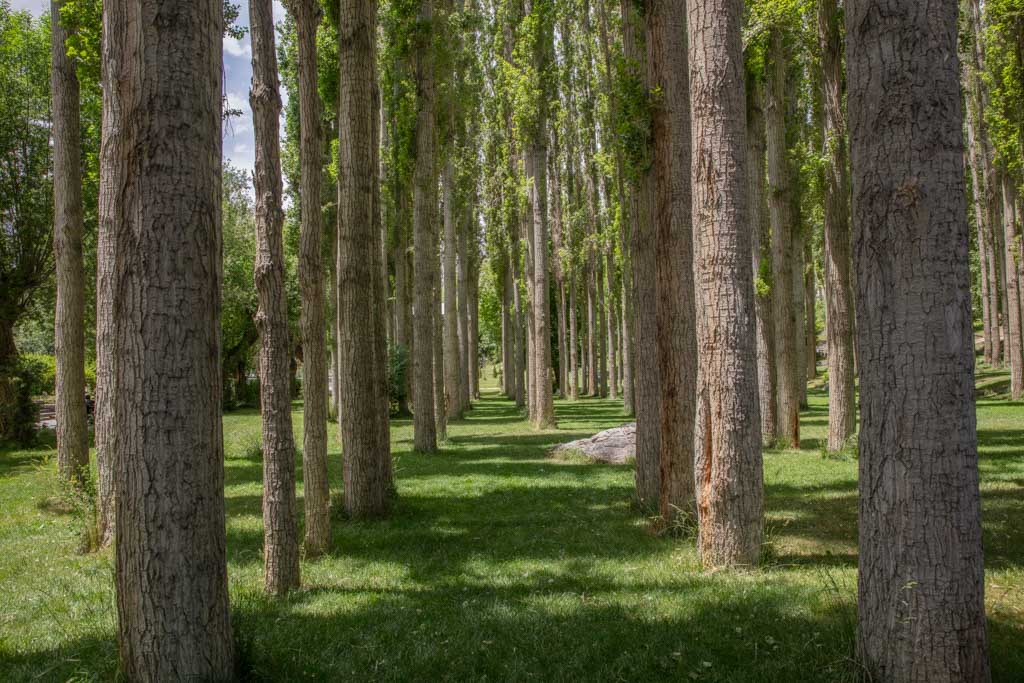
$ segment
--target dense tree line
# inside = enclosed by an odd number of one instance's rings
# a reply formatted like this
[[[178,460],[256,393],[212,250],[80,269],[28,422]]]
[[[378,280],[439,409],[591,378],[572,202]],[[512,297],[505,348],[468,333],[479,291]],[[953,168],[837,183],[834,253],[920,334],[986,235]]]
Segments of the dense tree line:
[[[911,0],[622,0],[400,0],[288,1],[288,18],[275,28],[270,0],[249,0],[256,158],[253,179],[221,163],[221,134],[231,115],[222,97],[222,39],[238,9],[217,0],[170,7],[155,0],[67,1],[40,22],[0,6],[0,147],[0,252],[0,404],[13,403],[18,326],[53,318],[60,477],[82,487],[88,477],[88,429],[83,400],[87,359],[96,364],[97,540],[116,544],[120,652],[130,679],[228,678],[233,658],[225,560],[221,410],[246,398],[252,370],[258,374],[262,437],[265,588],[276,596],[301,586],[300,558],[331,550],[327,422],[334,415],[343,448],[342,504],[349,518],[385,517],[394,502],[389,415],[412,412],[415,450],[432,454],[478,396],[483,361],[500,373],[501,389],[538,431],[557,427],[553,398],[616,398],[637,420],[635,503],[666,526],[691,524],[707,570],[757,566],[764,534],[763,447],[800,447],[799,415],[823,355],[829,394],[829,452],[858,443],[861,493],[858,657],[881,680],[985,680],[988,675],[974,407],[974,320],[980,322],[983,363],[1009,368],[1011,397],[1024,393],[1022,214],[1022,9],[1019,0],[918,3]],[[300,364],[305,429],[301,448],[306,537],[300,542],[291,400]],[[56,265],[55,297],[40,315],[29,303]],[[281,84],[293,95],[282,112]]]

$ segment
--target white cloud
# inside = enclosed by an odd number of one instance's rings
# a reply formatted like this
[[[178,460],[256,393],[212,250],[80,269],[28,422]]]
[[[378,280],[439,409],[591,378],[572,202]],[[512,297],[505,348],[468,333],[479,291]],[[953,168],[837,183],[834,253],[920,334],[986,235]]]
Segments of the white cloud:
[[[246,37],[244,41],[230,36],[224,36],[223,41],[223,48],[225,53],[234,57],[244,57],[251,58],[251,45]]]

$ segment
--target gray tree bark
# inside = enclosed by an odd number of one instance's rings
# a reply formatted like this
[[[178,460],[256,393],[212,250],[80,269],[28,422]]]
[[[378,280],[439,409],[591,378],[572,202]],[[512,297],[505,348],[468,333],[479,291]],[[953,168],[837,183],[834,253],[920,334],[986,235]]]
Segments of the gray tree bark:
[[[1024,319],[1021,307],[1021,286],[1018,261],[1018,254],[1020,250],[1019,219],[1016,212],[1017,198],[1017,189],[1008,172],[1001,170],[1000,175],[1003,206],[1002,219],[1004,234],[1004,257],[1003,264],[1006,277],[1006,338],[1007,356],[1010,373],[1010,392],[1011,400],[1020,400],[1024,392],[1024,349],[1022,345],[1022,323]]]
[[[962,129],[957,52],[957,2],[921,3],[911,0],[847,0],[846,9],[847,52],[858,350],[861,396],[858,654],[867,675],[883,681],[985,681],[990,678],[987,651],[974,395],[974,367]],[[892,116],[891,112],[913,112],[907,116]]]
[[[127,33],[128,5],[124,2],[114,2],[103,12],[102,71],[103,92],[96,267],[96,387],[94,422],[97,470],[97,535],[100,546],[105,547],[113,541],[115,529],[116,495],[116,440],[117,432],[115,391],[116,331],[114,315],[116,234],[123,205],[122,195],[129,163],[124,147],[127,136],[124,95],[119,85],[128,79],[125,45]]]
[[[437,450],[437,437],[433,401],[433,329],[433,284],[436,268],[436,240],[433,223],[434,206],[436,202],[434,65],[432,45],[433,35],[433,0],[421,0],[418,19],[419,25],[416,35],[416,153],[414,173],[413,240],[414,266],[413,275],[417,284],[414,286],[413,355],[414,447],[418,452],[431,453]]]
[[[755,304],[759,397],[762,443],[767,445],[775,441],[777,429],[776,361],[771,276],[771,260],[767,195],[765,191],[766,175],[766,136],[763,105],[764,97],[762,81],[748,70],[747,77],[747,113],[750,213],[752,248],[752,269],[755,282]]]
[[[265,588],[269,594],[282,594],[299,586],[299,549],[295,487],[295,452],[291,418],[290,355],[287,302],[284,286],[283,213],[279,138],[280,98],[271,0],[250,0],[250,26],[253,74],[250,95],[256,142],[254,185],[256,200],[256,247],[255,280],[258,298],[256,323],[260,336],[258,359],[259,364],[263,462],[263,501]]]
[[[632,250],[635,339],[635,407],[637,419],[636,483],[636,499],[641,508],[655,508],[661,498],[661,449],[662,415],[661,400],[662,384],[659,361],[658,292],[657,241],[660,217],[671,222],[671,207],[662,207],[667,215],[657,215],[656,183],[653,170],[643,172],[635,184],[632,220]],[[646,60],[642,45],[643,31],[633,2],[623,0],[621,7],[623,26],[623,51],[632,68],[641,69],[631,76],[643,80]],[[667,202],[672,202],[672,178],[666,178],[664,191],[668,191]],[[670,141],[667,155],[674,151]],[[667,159],[666,163],[671,170],[671,161]]]
[[[742,0],[697,0],[688,3],[688,27],[692,130],[692,176],[696,306],[701,313],[697,323],[698,373],[698,400],[695,445],[699,527],[698,547],[703,565],[709,568],[755,565],[759,560],[763,530],[763,481],[755,333],[756,329],[749,222],[745,87],[741,37],[743,14]]]
[[[824,270],[826,286],[826,333],[829,391],[829,427],[827,447],[831,452],[842,448],[856,428],[856,407],[853,339],[855,335],[852,282],[852,265],[849,210],[849,178],[843,93],[842,33],[836,0],[820,0],[818,10],[818,38],[822,61],[823,141],[829,162],[825,167],[824,226]]]
[[[118,187],[109,206],[118,249],[112,282],[115,344],[113,397],[116,426],[116,573],[119,649],[122,672],[131,681],[226,680],[233,676],[234,653],[228,606],[220,365],[221,193],[222,2],[215,0],[170,5],[152,0],[108,0],[103,6],[106,45],[114,44],[123,62],[106,64],[107,76],[121,75],[108,112],[119,111],[116,121],[123,126],[106,151],[118,150],[123,172],[115,174]]]
[[[342,396],[339,420],[343,453],[344,506],[349,517],[381,517],[388,511],[392,481],[385,371],[383,355],[385,306],[383,300],[383,283],[378,279],[381,242],[375,214],[380,208],[374,191],[378,175],[379,121],[375,101],[377,10],[376,0],[344,0],[341,4],[339,35],[340,82],[339,119],[341,129],[338,159],[339,196],[338,232],[339,248],[338,279],[339,322],[339,368]]]
[[[291,0],[289,7],[295,19],[299,55],[300,143],[301,179],[300,183],[301,221],[299,253],[299,275],[302,303],[300,322],[303,352],[303,478],[305,521],[304,552],[311,557],[321,555],[330,548],[330,493],[327,469],[327,375],[323,286],[321,198],[322,145],[320,125],[320,99],[318,89],[316,36],[321,11],[317,0]]]
[[[771,230],[773,320],[775,328],[777,411],[777,437],[786,447],[799,447],[799,413],[801,368],[798,355],[798,334],[795,301],[793,264],[796,260],[793,236],[794,225],[789,167],[785,131],[786,56],[781,29],[772,28],[769,37],[765,109],[766,115],[767,165]]]
[[[442,282],[443,298],[443,332],[442,336],[444,356],[443,383],[445,399],[446,419],[459,419],[462,415],[462,407],[460,381],[461,374],[458,331],[457,278],[457,239],[456,210],[454,198],[454,167],[452,157],[455,151],[448,147],[442,175],[443,208]],[[449,133],[454,127],[454,106],[449,95]]]
[[[79,95],[79,84],[74,60],[68,56],[65,44],[68,34],[60,19],[61,0],[52,0],[51,5],[51,73],[54,215],[54,248],[56,280],[55,331],[56,381],[56,427],[58,472],[63,481],[81,485],[89,475],[89,452],[85,394],[84,327],[84,273],[82,243],[84,228],[82,197],[82,171]]]

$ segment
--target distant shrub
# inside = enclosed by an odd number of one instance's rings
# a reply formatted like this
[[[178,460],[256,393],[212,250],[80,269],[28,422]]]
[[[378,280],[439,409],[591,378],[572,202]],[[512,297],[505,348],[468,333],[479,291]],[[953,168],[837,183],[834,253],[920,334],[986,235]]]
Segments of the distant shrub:
[[[28,389],[33,396],[50,396],[55,393],[56,373],[56,361],[54,355],[30,353],[32,354],[23,354],[19,357],[20,375],[29,382]]]
[[[407,402],[407,375],[409,363],[409,353],[407,347],[400,345],[393,345],[389,347],[388,370],[388,393],[390,405],[393,411]]]

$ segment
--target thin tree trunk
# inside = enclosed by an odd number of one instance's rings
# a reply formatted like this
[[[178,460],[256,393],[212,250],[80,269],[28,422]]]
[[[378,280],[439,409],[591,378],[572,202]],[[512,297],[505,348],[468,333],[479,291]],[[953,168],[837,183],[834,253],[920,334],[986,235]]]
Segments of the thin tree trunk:
[[[118,84],[128,79],[125,46],[128,14],[127,3],[118,1],[110,3],[103,13],[102,70],[103,91],[96,263],[96,387],[94,419],[97,472],[97,541],[102,548],[107,546],[114,540],[116,503],[116,473],[118,466],[115,461],[117,428],[115,417],[116,397],[115,383],[116,335],[114,312],[116,257],[115,239],[118,227],[128,164],[124,148],[127,122],[124,115],[126,104]]]
[[[982,178],[983,170],[980,166],[981,153],[979,148],[978,131],[979,104],[973,94],[971,75],[967,66],[968,60],[962,58],[963,88],[967,94],[965,112],[967,136],[967,156],[971,177],[973,202],[971,207],[975,221],[979,269],[979,283],[982,312],[984,361],[990,365],[994,364],[994,355],[993,332],[998,333],[998,328],[994,323],[993,316],[994,310],[990,305],[989,280],[989,262],[987,233],[989,229],[984,203]]]
[[[773,27],[769,39],[769,58],[767,66],[766,107],[767,170],[768,174],[771,229],[773,319],[775,328],[777,408],[777,437],[786,447],[799,447],[799,415],[800,387],[798,382],[797,329],[794,301],[794,249],[792,204],[785,130],[785,51],[781,30]]]
[[[614,243],[609,243],[606,248],[605,271],[607,286],[607,323],[608,331],[607,335],[608,341],[608,397],[616,401],[619,396],[619,367],[617,358],[618,346],[616,337],[620,328],[617,316],[617,303],[614,295],[615,285]]]
[[[570,398],[575,401],[579,396],[579,366],[578,356],[579,342],[577,324],[577,286],[578,280],[574,269],[569,275],[569,327],[570,381]]]
[[[443,312],[443,384],[445,399],[446,419],[459,419],[462,414],[462,402],[460,396],[460,380],[457,297],[456,285],[457,275],[457,231],[454,201],[454,168],[452,158],[454,152],[449,148],[442,175],[443,203],[443,228],[444,232],[442,268]],[[453,125],[454,119],[453,108],[449,104],[449,118]]]
[[[280,98],[271,1],[267,0],[250,0],[253,75],[250,96],[256,143],[254,186],[256,198],[256,248],[255,281],[258,298],[256,324],[260,334],[259,352],[260,396],[262,427],[265,590],[272,594],[282,594],[299,586],[299,546],[296,513],[294,440],[291,421],[290,354],[287,302],[284,286],[283,212],[279,138]]]
[[[961,109],[958,76],[956,2],[925,5],[913,0],[849,0],[846,4],[847,58],[861,406],[859,473],[860,480],[858,654],[867,676],[886,681],[987,681],[990,677],[987,648],[974,397],[974,368]],[[892,111],[915,112],[909,117],[877,116]],[[873,20],[888,11],[886,23]]]
[[[702,563],[709,568],[758,564],[763,532],[763,482],[757,376],[754,304],[746,158],[745,87],[741,37],[743,13],[741,0],[708,0],[688,3],[688,24],[692,127],[694,250],[698,319],[698,399],[695,446],[699,528],[698,544]]]
[[[416,43],[416,97],[417,103],[413,222],[414,279],[413,380],[414,418],[414,449],[420,452],[431,453],[437,451],[437,436],[433,400],[433,337],[434,333],[433,310],[433,296],[436,265],[436,241],[433,224],[436,199],[435,156],[434,65],[432,45],[434,28],[433,0],[421,0],[418,20],[421,24]]]
[[[657,213],[656,181],[652,170],[646,170],[639,178],[634,191],[636,195],[632,238],[633,289],[635,312],[636,371],[635,404],[637,420],[636,469],[635,480],[637,501],[641,508],[655,508],[661,498],[662,379],[660,373],[659,355],[657,238],[659,229],[664,230],[661,220],[671,221],[672,179],[666,178],[668,196],[663,198],[668,205],[662,205]],[[636,44],[642,35],[635,5],[628,0],[621,2],[624,56],[637,69],[643,69],[646,61],[642,45]],[[666,159],[662,172],[670,173],[672,161]],[[630,76],[642,80],[645,76],[643,71],[637,71]],[[669,392],[678,388],[678,382],[673,382],[673,387],[664,389]],[[686,409],[680,396],[680,404],[673,410]],[[676,152],[670,141],[667,154]]]
[[[468,290],[469,304],[469,349],[468,354],[469,384],[471,398],[480,400],[479,327],[479,256],[475,254],[469,268]]]
[[[472,204],[467,201],[466,210],[466,218],[458,235],[457,292],[459,347],[459,397],[461,404],[461,409],[465,411],[471,409],[471,388],[469,348],[470,344],[469,335],[470,320],[468,282],[469,273],[468,260],[468,233],[471,229],[475,219]]]
[[[65,44],[67,33],[60,19],[61,0],[52,0],[51,5],[51,72],[54,214],[54,247],[56,279],[55,330],[56,382],[56,426],[58,471],[62,480],[81,486],[89,475],[89,453],[85,393],[84,341],[84,282],[82,240],[84,228],[82,198],[81,145],[78,77],[74,60],[68,56]]]
[[[502,389],[506,397],[514,400],[515,396],[514,365],[514,330],[511,289],[512,289],[511,267],[507,253],[502,255],[501,293],[502,299]]]
[[[438,275],[440,268],[440,254],[436,250],[433,254],[435,262],[435,276],[433,280],[433,294],[431,298],[433,307],[433,392],[435,429],[438,441],[445,441],[447,437],[447,413],[444,369],[446,360],[444,351],[443,328],[443,318],[441,309],[442,291],[441,279]]]
[[[1006,337],[1007,353],[1010,371],[1010,392],[1011,400],[1020,400],[1024,392],[1024,348],[1022,348],[1022,332],[1021,287],[1017,256],[1019,250],[1018,219],[1016,214],[1017,190],[1008,172],[1000,173],[1003,203],[1004,253],[1004,271],[1006,275],[1006,290],[1007,310],[1006,323],[1007,333]]]
[[[670,522],[678,518],[693,519],[696,512],[694,484],[694,451],[695,386],[697,369],[693,267],[693,234],[691,176],[691,134],[688,61],[687,57],[685,0],[646,0],[647,89],[664,93],[661,106],[652,110],[653,168],[656,212],[654,218],[656,277],[656,326],[658,375],[660,379],[660,513],[663,520]]]
[[[299,276],[302,301],[301,325],[303,360],[303,479],[305,522],[304,552],[314,558],[330,548],[330,493],[327,472],[327,372],[324,337],[325,323],[323,296],[321,197],[322,145],[320,127],[320,99],[318,89],[316,33],[320,18],[320,5],[314,0],[297,0],[289,6],[295,19],[299,55],[300,143],[301,182],[300,186],[301,220],[299,255]]]
[[[849,180],[843,88],[841,19],[837,9],[837,0],[819,0],[818,15],[818,37],[822,60],[823,139],[828,162],[825,169],[824,204],[824,270],[826,286],[826,333],[829,391],[829,427],[827,447],[830,452],[841,449],[856,429],[856,402],[853,340],[855,336],[849,203]]]
[[[815,268],[812,250],[812,236],[808,235],[804,242],[803,277],[805,332],[805,353],[804,357],[805,373],[801,383],[803,399],[801,404],[807,406],[807,381],[817,377],[817,357],[816,352],[817,346]]]
[[[767,232],[769,224],[767,199],[765,190],[766,174],[765,161],[766,149],[763,82],[748,70],[747,77],[747,120],[751,234],[752,240],[752,269],[755,282],[755,304],[759,398],[762,443],[767,445],[775,442],[777,427],[776,362],[774,328],[772,313],[771,259],[770,244]]]
[[[117,154],[113,179],[119,185],[107,208],[118,250],[112,281],[115,339],[113,398],[116,436],[116,579],[120,668],[131,681],[229,680],[234,674],[234,651],[228,604],[220,355],[221,230],[221,126],[223,5],[215,0],[170,6],[152,1],[109,0],[103,4],[105,36],[105,59],[122,58],[105,66],[108,81],[119,75],[115,91],[104,91],[110,102],[107,132],[124,125],[105,150]]]

